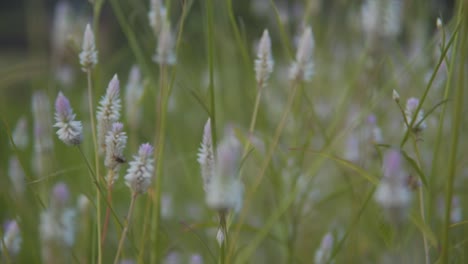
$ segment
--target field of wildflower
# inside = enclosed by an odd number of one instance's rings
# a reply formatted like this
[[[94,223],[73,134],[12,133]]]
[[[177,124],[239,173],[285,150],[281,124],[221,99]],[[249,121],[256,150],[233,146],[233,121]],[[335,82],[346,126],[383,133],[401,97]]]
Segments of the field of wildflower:
[[[468,1],[340,0],[264,0],[246,1],[224,0],[138,0],[63,0],[55,1],[33,0],[1,5],[0,62],[0,263],[94,263],[238,264],[245,263],[468,263],[468,144],[467,140],[468,120]]]

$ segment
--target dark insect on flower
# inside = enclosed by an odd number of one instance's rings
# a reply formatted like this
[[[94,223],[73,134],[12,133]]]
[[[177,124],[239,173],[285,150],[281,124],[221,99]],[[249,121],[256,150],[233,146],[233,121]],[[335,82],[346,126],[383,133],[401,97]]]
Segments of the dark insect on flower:
[[[123,157],[115,156],[113,157],[115,161],[121,164],[126,163],[126,159]]]
[[[418,189],[420,186],[420,182],[418,178],[410,174],[407,178],[406,183],[409,188],[414,191]]]

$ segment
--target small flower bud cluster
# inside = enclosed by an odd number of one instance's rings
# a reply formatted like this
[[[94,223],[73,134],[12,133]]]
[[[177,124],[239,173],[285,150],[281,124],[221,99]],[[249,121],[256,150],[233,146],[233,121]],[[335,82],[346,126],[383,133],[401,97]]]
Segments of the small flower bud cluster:
[[[75,121],[75,115],[68,99],[59,91],[55,104],[56,111],[55,116],[56,122],[54,127],[58,128],[57,134],[60,140],[69,146],[78,145],[82,142],[83,136],[83,131],[81,121]]]
[[[129,186],[133,193],[142,194],[146,192],[150,185],[152,176],[154,169],[153,161],[154,162],[152,155],[153,153],[153,148],[150,144],[146,143],[140,146],[139,150],[138,155],[134,156],[134,160],[130,162],[130,166],[125,177],[126,185]]]
[[[299,42],[296,54],[296,60],[292,65],[290,69],[289,76],[290,79],[296,81],[309,81],[313,74],[313,62],[312,58],[314,47],[314,41],[311,28],[307,27],[304,31],[299,41]]]
[[[269,35],[268,30],[265,29],[263,33],[262,37],[258,46],[257,58],[255,61],[255,66],[256,78],[257,82],[260,86],[259,88],[265,87],[268,79],[273,70],[274,62],[272,57],[271,46],[271,40]]]
[[[231,130],[217,147],[216,158],[213,153],[211,129],[209,119],[205,126],[203,138],[198,157],[198,161],[201,165],[202,175],[204,182],[204,187],[206,195],[206,201],[209,207],[219,211],[227,211],[233,209],[238,212],[242,207],[243,185],[238,176],[241,156],[241,145]]]
[[[94,34],[91,28],[90,24],[87,24],[84,34],[83,38],[82,47],[82,51],[79,55],[80,62],[83,71],[87,72],[94,68],[95,66],[98,62],[98,53],[96,49],[95,43],[95,39]]]
[[[120,117],[121,104],[120,95],[120,86],[118,76],[114,75],[109,84],[107,88],[105,96],[103,96],[100,102],[97,113],[97,139],[99,151],[100,154],[104,154],[106,150],[106,137],[108,133],[112,128],[112,124],[118,121]]]

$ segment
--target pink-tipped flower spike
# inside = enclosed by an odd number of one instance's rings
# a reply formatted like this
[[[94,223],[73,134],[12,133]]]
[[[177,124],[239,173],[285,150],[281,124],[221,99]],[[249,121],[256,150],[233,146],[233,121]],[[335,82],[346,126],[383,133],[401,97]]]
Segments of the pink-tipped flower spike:
[[[333,247],[334,239],[332,234],[331,233],[327,233],[323,238],[320,245],[320,248],[316,251],[315,256],[315,262],[313,263],[320,264],[324,264],[329,262],[330,260],[331,255]]]
[[[18,121],[15,128],[12,133],[13,141],[18,149],[23,150],[26,148],[29,142],[28,131],[28,124],[26,119],[23,115]]]
[[[160,32],[159,31],[158,44],[155,55],[153,58],[154,61],[162,65],[174,65],[176,61],[176,57],[173,51],[173,38],[170,25],[170,22],[166,19],[163,23]]]
[[[405,111],[406,119],[409,125],[411,125],[415,112],[419,104],[419,99],[415,98],[409,98],[407,101]],[[427,126],[425,121],[426,120],[422,121],[424,117],[424,110],[420,109],[413,124],[412,131],[416,133],[422,132],[422,131],[426,129]],[[405,129],[407,129],[406,123],[405,125]]]
[[[9,168],[8,172],[15,194],[19,195],[19,196],[23,195],[23,194],[25,190],[25,174],[23,169],[17,157],[16,156],[12,156],[9,161]]]
[[[97,116],[97,138],[99,149],[99,154],[104,154],[106,149],[106,137],[107,133],[111,130],[113,123],[117,122],[120,117],[121,106],[120,93],[120,86],[118,76],[115,74],[111,80],[107,88],[105,96],[103,96],[98,107]]]
[[[150,144],[146,143],[140,146],[139,150],[138,155],[134,156],[134,160],[130,162],[130,166],[125,177],[126,185],[129,186],[132,191],[137,194],[142,194],[146,192],[151,183],[151,178],[154,170],[152,153],[153,155],[153,148]]]
[[[258,46],[257,58],[255,61],[255,66],[256,78],[257,82],[260,86],[260,88],[267,86],[267,81],[269,77],[273,70],[274,62],[272,57],[271,46],[271,41],[268,30],[266,28],[263,33],[262,37]]]
[[[129,74],[129,78],[126,86],[125,95],[125,112],[127,121],[132,130],[137,130],[140,125],[141,121],[142,111],[141,102],[144,90],[141,78],[141,74],[140,70],[138,66],[134,65],[131,69]]]
[[[22,239],[21,238],[20,230],[18,224],[15,220],[11,220],[13,221],[8,221],[5,225],[5,230],[4,228],[3,233],[4,235],[1,243],[3,243],[4,247],[0,245],[0,251],[1,255],[5,255],[1,252],[5,249],[4,248],[8,251],[8,255],[13,256],[17,255],[20,252]]]
[[[75,121],[75,115],[68,99],[59,91],[55,104],[56,111],[55,116],[56,122],[54,127],[58,128],[57,134],[60,140],[69,146],[78,145],[82,142],[83,136],[82,126],[81,121]]]
[[[98,53],[96,49],[95,42],[94,34],[89,23],[88,25],[87,23],[83,38],[82,46],[82,50],[80,54],[79,53],[80,63],[82,67],[82,70],[86,72],[91,70],[98,62]]]
[[[203,180],[204,186],[204,190],[207,191],[212,177],[213,177],[215,162],[214,155],[212,138],[211,131],[211,123],[209,118],[204,127],[203,138],[199,149],[197,162],[198,161],[201,167],[201,173]]]
[[[239,171],[242,148],[240,143],[232,132],[228,132],[228,133],[218,146],[216,154],[216,161],[213,175],[206,191],[206,201],[209,207],[218,211],[224,211],[233,210],[238,211],[242,208],[243,185],[239,178]]]
[[[402,157],[399,151],[395,150],[390,150],[384,155],[383,168],[383,176],[379,185],[376,191],[375,198],[376,200],[387,213],[390,220],[395,221],[401,220],[405,215],[411,201],[411,194],[407,182],[405,173],[402,167]]]
[[[112,125],[112,129],[108,133],[106,140],[106,148],[105,165],[108,169],[113,170],[117,172],[121,164],[125,162],[125,158],[123,154],[127,141],[127,137],[125,132],[123,130],[123,124],[118,122]],[[113,180],[116,180],[115,176]]]
[[[309,81],[313,74],[313,63],[312,56],[314,48],[314,41],[311,28],[307,27],[304,31],[299,41],[297,50],[296,55],[296,60],[292,65],[290,69],[289,76],[290,79],[296,81]]]

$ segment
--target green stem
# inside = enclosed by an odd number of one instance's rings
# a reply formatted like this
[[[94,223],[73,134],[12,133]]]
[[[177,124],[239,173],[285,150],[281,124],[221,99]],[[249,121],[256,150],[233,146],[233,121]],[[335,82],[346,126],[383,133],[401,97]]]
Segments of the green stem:
[[[459,46],[459,48],[453,51],[459,53],[458,70],[458,80],[456,92],[454,96],[455,100],[455,105],[453,111],[452,129],[453,133],[451,140],[451,150],[449,160],[448,178],[446,182],[445,216],[442,239],[442,263],[445,264],[449,263],[449,232],[451,221],[450,217],[453,194],[453,185],[456,172],[457,158],[457,153],[459,145],[459,137],[462,120],[465,83],[464,74],[465,74],[465,70],[467,34],[467,25],[462,23],[466,23],[466,18],[463,11],[463,2],[460,0],[459,12],[458,17],[461,21],[462,27]]]
[[[211,116],[211,132],[212,136],[213,148],[216,149],[217,140],[216,127],[216,110],[215,99],[214,74],[214,23],[213,0],[206,0],[205,7],[206,14],[207,48],[208,59],[209,73],[209,84]]]
[[[114,260],[114,264],[118,264],[119,257],[122,250],[123,244],[125,240],[130,224],[131,216],[133,212],[136,199],[138,195],[138,193],[133,191],[128,213],[126,218],[126,222],[120,239],[117,252]]]

